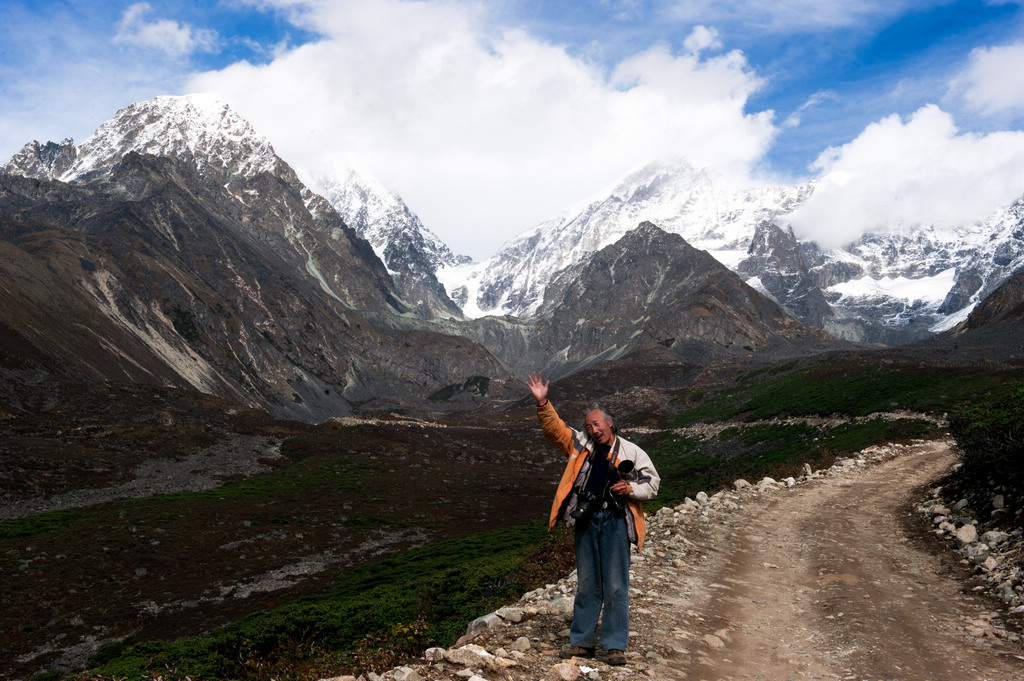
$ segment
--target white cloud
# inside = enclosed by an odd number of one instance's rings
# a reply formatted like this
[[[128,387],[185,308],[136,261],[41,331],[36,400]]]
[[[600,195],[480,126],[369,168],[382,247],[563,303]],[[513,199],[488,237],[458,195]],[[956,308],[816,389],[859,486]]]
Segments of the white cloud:
[[[746,99],[762,84],[738,51],[702,59],[698,51],[716,44],[717,36],[703,26],[691,35],[689,52],[678,57],[665,46],[656,46],[619,64],[610,74],[593,64],[572,56],[561,46],[541,41],[518,30],[492,26],[483,6],[451,2],[417,3],[389,0],[348,0],[308,5],[302,20],[324,39],[286,52],[264,67],[241,63],[193,77],[188,90],[213,92],[224,98],[271,140],[280,155],[299,169],[316,167],[325,155],[342,156],[401,195],[427,226],[455,248],[479,258],[491,255],[502,242],[611,182],[626,172],[661,155],[676,154],[741,176],[760,159],[775,134],[771,112],[745,114]]]
[[[80,143],[95,131],[98,125],[126,105],[162,94],[181,92],[183,64],[178,60],[168,59],[163,52],[135,49],[127,59],[124,46],[117,46],[112,39],[112,27],[116,25],[120,12],[107,9],[105,3],[62,3],[58,6],[34,3],[15,3],[4,11],[6,26],[0,23],[0,41],[3,45],[4,57],[0,59],[0,87],[5,95],[0,101],[0,162],[5,161],[26,143],[33,141],[58,141],[70,137]],[[33,6],[28,8],[18,11],[18,4]]]
[[[147,20],[153,9],[147,2],[132,4],[126,9],[118,26],[118,31],[114,38],[114,42],[161,51],[171,57],[181,57],[197,52],[211,52],[217,49],[217,35],[215,31],[193,28],[168,19]]]
[[[1024,114],[1024,43],[1018,42],[1010,45],[980,48],[973,50],[970,55],[968,67],[951,84],[951,92],[962,96],[970,108],[983,114],[988,115],[1010,112],[1019,116]]]
[[[825,150],[814,164],[822,173],[811,200],[790,217],[796,236],[814,240],[824,248],[841,247],[867,232],[896,231],[917,224],[948,228],[983,219],[996,209],[1020,197],[1024,186],[1024,132],[999,132],[986,135],[959,133],[950,115],[931,104],[920,109],[905,121],[894,115],[868,126],[855,140],[841,147]]]
[[[690,35],[684,42],[684,46],[689,53],[696,54],[707,49],[717,49],[722,47],[722,43],[719,38],[718,31],[713,28],[708,28],[700,24],[694,28]]]

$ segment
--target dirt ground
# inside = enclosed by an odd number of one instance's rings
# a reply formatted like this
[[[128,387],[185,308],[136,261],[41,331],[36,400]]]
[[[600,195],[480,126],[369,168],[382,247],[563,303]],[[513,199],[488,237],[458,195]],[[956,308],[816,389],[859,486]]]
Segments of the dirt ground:
[[[660,516],[652,521],[651,550],[634,559],[631,580],[631,635],[626,667],[610,667],[597,660],[574,660],[581,674],[606,678],[706,681],[834,679],[849,681],[1004,681],[1024,679],[1024,650],[1017,635],[1007,630],[998,604],[972,591],[971,573],[959,562],[959,556],[928,534],[926,522],[912,507],[927,496],[928,486],[955,462],[946,445],[940,442],[916,444],[894,459],[764,494],[725,495],[740,507],[703,516]],[[540,642],[501,674],[502,679],[552,678],[569,617],[545,626],[543,616],[526,625],[503,627],[484,633],[476,642],[490,649],[505,646],[524,632]]]

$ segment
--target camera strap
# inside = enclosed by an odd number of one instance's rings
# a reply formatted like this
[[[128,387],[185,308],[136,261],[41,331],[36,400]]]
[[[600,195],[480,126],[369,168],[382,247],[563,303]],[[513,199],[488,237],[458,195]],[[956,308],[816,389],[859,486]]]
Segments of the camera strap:
[[[610,450],[606,460],[607,468],[604,485],[601,494],[602,499],[606,500],[610,499],[615,500],[609,491],[613,478],[617,473],[615,462],[617,458],[619,447],[620,439],[617,435],[613,446]]]
[[[607,460],[608,468],[608,479],[610,480],[616,465],[615,462],[617,458],[619,449],[620,439],[617,435],[616,437],[614,445],[610,452]]]

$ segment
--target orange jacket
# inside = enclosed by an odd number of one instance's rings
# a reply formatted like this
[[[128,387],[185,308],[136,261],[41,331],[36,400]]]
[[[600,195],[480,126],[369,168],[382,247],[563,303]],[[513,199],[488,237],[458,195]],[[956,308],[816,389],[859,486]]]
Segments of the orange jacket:
[[[588,457],[594,442],[586,433],[569,427],[558,415],[549,399],[544,405],[538,407],[538,415],[545,437],[569,457],[558,485],[549,516],[549,529],[554,526],[560,516],[571,526],[572,522],[568,514],[575,505],[575,486],[585,468],[589,468]],[[634,461],[637,480],[630,482],[630,492],[626,500],[629,512],[626,517],[630,541],[636,545],[638,551],[642,549],[646,528],[641,502],[656,497],[660,483],[660,478],[649,457],[640,447],[616,435],[619,445],[615,465],[624,460]]]

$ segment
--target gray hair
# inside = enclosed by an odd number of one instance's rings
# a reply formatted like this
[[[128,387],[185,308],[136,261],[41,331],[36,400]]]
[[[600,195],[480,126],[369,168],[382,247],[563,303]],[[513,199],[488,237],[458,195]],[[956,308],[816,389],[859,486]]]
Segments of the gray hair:
[[[582,419],[583,425],[583,430],[586,431],[586,420],[590,413],[596,410],[600,412],[607,422],[612,423],[612,432],[617,434],[618,428],[614,424],[614,418],[611,412],[602,404],[595,402],[589,405],[583,413]]]

